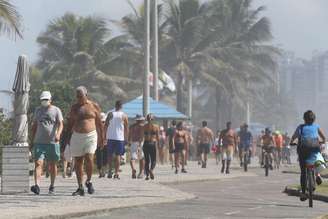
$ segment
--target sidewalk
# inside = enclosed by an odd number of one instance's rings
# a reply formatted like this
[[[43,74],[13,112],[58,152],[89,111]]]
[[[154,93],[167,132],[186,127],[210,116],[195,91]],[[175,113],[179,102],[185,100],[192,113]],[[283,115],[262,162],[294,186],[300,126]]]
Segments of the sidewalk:
[[[182,192],[171,188],[161,183],[178,183],[192,181],[211,180],[215,180],[254,175],[251,172],[245,173],[240,170],[232,169],[232,174],[226,175],[220,173],[214,161],[211,160],[206,169],[201,169],[196,162],[190,162],[187,168],[188,173],[175,175],[170,166],[160,166],[159,164],[155,170],[155,181],[135,180],[130,179],[130,169],[128,165],[122,166],[121,180],[116,180],[104,178],[100,179],[95,175],[93,179],[93,183],[96,191],[94,195],[87,195],[84,197],[72,197],[71,193],[76,190],[76,178],[64,179],[59,175],[56,182],[56,195],[48,196],[49,179],[42,178],[41,193],[40,197],[33,194],[5,195],[0,195],[0,218],[46,218],[52,216],[51,218],[68,218],[74,216],[80,216],[95,213],[100,213],[112,209],[124,207],[129,207],[150,204],[165,203],[194,198],[194,195]]]

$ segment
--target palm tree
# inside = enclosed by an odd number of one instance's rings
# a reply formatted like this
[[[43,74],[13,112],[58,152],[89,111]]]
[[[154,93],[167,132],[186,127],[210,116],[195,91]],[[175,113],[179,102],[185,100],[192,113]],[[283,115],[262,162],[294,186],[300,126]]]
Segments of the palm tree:
[[[20,36],[18,37],[22,38],[21,27],[21,17],[17,11],[16,10],[15,6],[10,3],[9,1],[5,0],[0,0],[0,33],[14,34]]]
[[[144,43],[145,45],[144,36],[144,26],[145,22],[144,13],[144,6],[143,4],[138,8],[135,7],[130,0],[127,0],[127,2],[130,6],[132,10],[132,13],[128,14],[118,21],[113,21],[114,24],[119,27],[122,32],[122,34],[116,38],[122,42],[126,43],[119,48],[120,60],[124,61],[129,66],[131,74],[135,77],[142,78],[142,73],[144,70]],[[159,34],[159,42],[160,52],[163,45],[166,37],[165,32],[166,24],[163,15],[163,6],[158,4],[158,10],[159,26],[158,30]],[[151,46],[153,46],[153,41],[151,40]],[[151,39],[154,37],[151,35]],[[150,32],[152,33],[152,29]]]
[[[204,35],[207,31],[207,26],[204,18],[208,3],[201,4],[199,0],[180,0],[178,1],[172,0],[165,1],[167,7],[166,16],[168,28],[168,37],[165,57],[168,61],[164,64],[168,67],[168,72],[176,72],[177,96],[177,110],[183,112],[188,112],[189,116],[191,116],[192,85],[193,77],[200,71],[202,64],[206,58],[203,53],[207,47],[211,43],[211,39],[204,37]],[[184,96],[187,96],[184,92],[187,87],[188,107],[184,107]]]
[[[138,90],[142,82],[128,78],[127,70],[118,58],[119,57],[117,49],[121,48],[125,43],[117,38],[110,38],[110,32],[104,19],[95,17],[79,17],[72,14],[67,14],[62,17],[51,22],[44,33],[39,36],[37,40],[41,46],[40,59],[37,66],[41,69],[43,80],[47,82],[52,81],[68,81],[73,87],[82,84],[87,85],[93,97],[97,99],[99,102],[104,103],[108,106],[115,100],[113,98],[127,99],[129,95],[125,90],[128,86],[129,91]]]
[[[207,74],[202,74],[210,83],[216,85],[215,93],[217,105],[217,118],[224,118],[231,121],[231,114],[233,106],[237,104],[239,108],[243,109],[249,99],[253,99],[257,100],[260,98],[258,85],[265,84],[273,82],[272,75],[276,68],[275,58],[279,51],[271,46],[263,43],[268,43],[272,37],[270,29],[270,21],[265,17],[259,18],[260,13],[264,10],[264,6],[252,9],[252,0],[214,0],[209,3],[208,11],[206,12],[208,28],[207,37],[214,39],[202,55],[205,55],[208,61],[204,70]],[[227,108],[223,110],[218,110],[218,106]],[[226,115],[221,115],[223,111]]]

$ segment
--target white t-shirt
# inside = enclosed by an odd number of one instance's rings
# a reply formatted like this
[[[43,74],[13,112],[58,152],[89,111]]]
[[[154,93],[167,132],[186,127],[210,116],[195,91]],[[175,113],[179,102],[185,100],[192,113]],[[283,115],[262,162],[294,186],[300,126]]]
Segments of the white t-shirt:
[[[109,125],[107,131],[107,140],[113,140],[124,141],[124,121],[123,119],[125,115],[122,111],[115,111],[110,113],[113,115],[109,122]]]

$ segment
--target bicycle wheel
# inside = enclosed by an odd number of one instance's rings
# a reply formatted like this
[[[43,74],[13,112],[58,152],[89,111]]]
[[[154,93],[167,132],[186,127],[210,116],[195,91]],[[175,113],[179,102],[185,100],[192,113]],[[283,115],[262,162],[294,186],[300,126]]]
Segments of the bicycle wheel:
[[[309,198],[308,196],[309,200],[309,207],[312,208],[313,208],[313,200],[314,184],[314,171],[310,169],[307,169],[307,174],[308,188]]]
[[[268,176],[269,172],[269,161],[268,154],[265,154],[265,176]]]
[[[248,171],[247,166],[248,164],[247,153],[244,153],[244,171],[247,172]]]

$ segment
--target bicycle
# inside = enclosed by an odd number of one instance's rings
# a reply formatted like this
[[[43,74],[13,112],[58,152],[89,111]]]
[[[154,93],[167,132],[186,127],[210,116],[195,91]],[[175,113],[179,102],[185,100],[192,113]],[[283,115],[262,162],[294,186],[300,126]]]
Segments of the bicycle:
[[[312,208],[313,208],[313,194],[315,190],[316,186],[316,182],[315,177],[316,177],[315,172],[315,168],[316,168],[315,164],[306,163],[305,165],[306,171],[306,190],[308,193],[309,207]],[[291,146],[295,146],[298,144],[293,144],[295,143],[291,144],[289,145]]]
[[[273,154],[274,168],[279,170],[281,161],[281,156],[279,152],[279,149],[275,148],[274,149]]]
[[[248,171],[248,165],[250,162],[250,158],[251,160],[250,155],[251,157],[250,152],[250,151],[247,147],[246,149],[242,149],[243,157],[242,155],[243,161],[243,165],[245,173],[246,172]]]
[[[271,156],[272,152],[272,148],[274,147],[267,147],[263,148],[262,146],[263,154],[264,165],[265,173],[266,178],[269,174],[269,169],[272,169],[272,158]]]
[[[306,164],[306,173],[307,185],[306,183],[308,193],[309,205],[310,208],[313,208],[313,193],[315,189],[316,185],[315,180],[315,165],[313,164]]]

